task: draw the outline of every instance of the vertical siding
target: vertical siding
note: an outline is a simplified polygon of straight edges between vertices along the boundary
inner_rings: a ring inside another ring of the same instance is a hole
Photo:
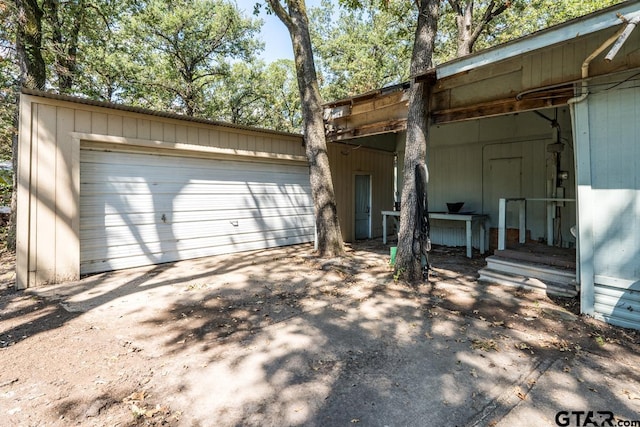
[[[489,166],[492,159],[522,158],[522,197],[535,198],[546,198],[547,161],[546,145],[552,142],[553,132],[548,122],[533,113],[522,113],[513,115],[433,126],[431,130],[428,158],[430,173],[429,194],[431,211],[446,211],[446,202],[465,201],[464,209],[490,215],[489,227],[497,227],[497,200],[487,200],[490,182]],[[433,222],[432,227],[433,243],[457,246],[465,244],[465,229],[449,222]],[[546,205],[542,202],[530,202],[527,208],[527,226],[534,239],[546,236]],[[570,149],[567,145],[562,157],[562,169],[570,172],[571,181],[565,184],[566,197],[573,197],[573,157]],[[569,228],[575,224],[575,204],[567,204],[562,210],[563,239],[570,239]],[[559,109],[559,117],[564,139],[571,140],[569,113],[564,109]],[[475,234],[473,246],[479,247],[479,239]],[[544,112],[553,118],[554,110]]]
[[[70,136],[78,117],[84,117],[74,113],[74,109],[58,107],[57,112],[56,137],[57,144],[55,184],[56,188],[55,211],[56,229],[55,244],[55,265],[56,269],[55,280],[57,282],[73,279],[75,275],[77,259],[79,258],[79,248],[68,243],[77,240],[79,233],[78,192],[77,171],[79,164],[78,141],[72,141]]]
[[[37,111],[37,146],[38,164],[33,176],[35,185],[37,187],[35,216],[36,232],[35,238],[38,249],[35,259],[37,267],[35,279],[39,283],[45,283],[55,277],[56,243],[56,197],[55,186],[57,149],[56,142],[57,108],[49,105],[39,105]]]
[[[593,263],[594,307],[596,315],[613,324],[640,329],[640,126],[637,121],[640,116],[640,88],[627,86],[626,88],[600,92],[589,97],[591,181],[588,198],[591,202],[591,231],[594,259],[585,261]]]
[[[31,183],[31,171],[33,164],[31,150],[31,144],[33,133],[33,119],[34,115],[33,110],[35,107],[27,97],[22,96],[20,100],[19,131],[18,157],[19,161],[17,173],[18,182],[17,189],[17,210],[19,214],[16,217],[16,285],[17,289],[24,289],[29,285],[30,241],[31,205],[31,195],[30,191]]]
[[[354,178],[356,174],[371,175],[372,188],[371,193],[372,200],[371,215],[371,231],[374,238],[382,236],[382,210],[393,210],[393,153],[364,148],[357,148],[342,144],[332,143],[327,146],[336,196],[336,201],[342,234],[345,241],[350,242],[355,239],[355,205]]]

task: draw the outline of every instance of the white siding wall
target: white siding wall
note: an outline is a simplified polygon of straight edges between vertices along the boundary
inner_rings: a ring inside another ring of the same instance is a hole
[[[529,112],[519,114],[431,126],[429,138],[430,143],[427,155],[430,175],[429,182],[429,207],[431,211],[447,211],[446,202],[465,202],[463,210],[490,215],[489,227],[497,227],[498,197],[491,196],[501,192],[491,190],[490,174],[491,161],[505,159],[521,159],[521,197],[534,198],[547,198],[547,183],[551,166],[546,146],[553,142],[554,132],[549,122],[533,113]],[[437,244],[461,247],[466,242],[464,224],[434,221],[432,225],[432,241]],[[527,205],[527,229],[531,231],[531,239],[546,237],[546,205],[541,202],[532,202]],[[569,172],[569,179],[564,185],[567,199],[575,197],[575,187],[572,145],[567,143],[561,157],[561,169]],[[562,233],[564,242],[574,242],[569,230],[575,223],[576,204],[567,204],[562,210]],[[564,142],[572,140],[570,116],[567,108],[558,108],[558,117]],[[404,140],[399,140],[399,166],[403,163]],[[474,232],[473,247],[479,247],[479,236]],[[553,119],[555,110],[544,110],[543,114]],[[402,181],[402,174],[398,175],[399,186]],[[517,223],[507,225],[517,229]]]
[[[578,105],[578,124],[581,125],[579,112],[588,108],[589,130],[581,134],[579,164],[581,176],[580,189],[580,260],[582,269],[583,309],[613,324],[640,329],[640,100],[640,88],[627,85],[593,94],[587,100],[588,105]]]

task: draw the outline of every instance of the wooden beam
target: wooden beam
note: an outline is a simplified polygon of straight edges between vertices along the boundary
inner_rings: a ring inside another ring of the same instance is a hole
[[[401,119],[399,120],[393,120],[364,125],[354,128],[337,130],[327,133],[326,138],[328,142],[334,142],[361,137],[406,130],[407,119]]]
[[[559,91],[539,93],[534,95],[532,94],[530,98],[518,100],[514,98],[510,98],[492,101],[458,108],[435,110],[430,113],[434,124],[439,124],[500,115],[521,112],[566,105],[568,100],[573,96],[573,91],[570,87]]]

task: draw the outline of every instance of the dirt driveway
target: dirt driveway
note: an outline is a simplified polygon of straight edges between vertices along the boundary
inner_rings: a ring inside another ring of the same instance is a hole
[[[388,266],[388,250],[378,240],[355,245],[345,259],[315,260],[308,245],[207,258],[91,276],[76,282],[24,292],[13,291],[12,258],[4,253],[0,281],[0,416],[3,425],[107,426],[148,425],[227,426],[256,425],[378,426],[471,425],[557,425],[565,419],[575,423],[575,411],[593,411],[602,423],[609,412],[618,420],[640,420],[640,349],[638,333],[609,326],[575,314],[577,302],[476,283],[483,258],[466,259],[461,249],[435,248],[432,258],[438,276],[417,289],[395,281]]]

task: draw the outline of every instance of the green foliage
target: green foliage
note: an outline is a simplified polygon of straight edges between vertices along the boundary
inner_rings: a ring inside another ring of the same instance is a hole
[[[35,0],[34,4],[42,11],[42,49],[47,71],[47,87],[58,91],[105,101],[117,102],[286,131],[300,131],[301,118],[295,70],[292,61],[284,60],[267,65],[255,59],[262,46],[257,36],[261,21],[245,16],[231,0],[122,0]],[[320,7],[309,10],[310,21],[323,98],[330,100],[353,95],[407,80],[416,20],[415,3],[409,0],[323,0]],[[616,3],[622,0],[512,0],[510,8],[490,23],[475,46],[477,51]],[[15,90],[19,75],[15,52],[15,40],[18,21],[14,0],[0,0],[0,19],[6,25],[0,26],[0,160],[11,158],[11,139],[14,134]],[[447,1],[443,0],[435,62],[440,63],[455,57],[456,29],[453,14]],[[475,0],[475,11],[482,11],[489,0]]]
[[[16,131],[14,123],[16,108],[16,87],[18,80],[19,71],[16,63],[14,43],[15,37],[15,19],[14,10],[9,3],[4,0],[0,0],[0,21],[9,24],[0,26],[0,161],[10,160],[12,153],[12,140]]]
[[[301,132],[300,102],[295,73],[294,61],[282,59],[266,65],[261,61],[247,62],[237,62],[232,65],[228,76],[212,86],[207,94],[209,101],[206,114],[209,117],[234,123],[265,128],[287,132]]]
[[[370,3],[364,5],[360,2],[343,2],[348,8],[337,8],[331,1],[323,0],[320,7],[311,10],[312,35],[321,81],[321,88],[324,99],[337,99],[365,92],[395,83],[400,83],[408,78],[409,65],[413,44],[413,33],[416,20],[415,12],[411,3],[403,0],[391,0],[386,7],[380,8]],[[354,4],[362,7],[354,9]]]
[[[163,108],[191,115],[201,115],[206,108],[205,93],[215,82],[230,74],[231,60],[248,61],[261,46],[254,36],[260,28],[260,22],[243,16],[232,3],[221,0],[149,0],[144,8],[134,13],[127,27],[133,42],[145,48],[129,52],[139,67],[136,73],[136,89],[131,95],[146,98],[152,94],[151,107],[160,102]]]
[[[498,45],[549,27],[624,1],[622,0],[569,0],[565,1],[551,0],[512,0],[509,8],[486,26],[475,46],[475,51]],[[443,7],[438,25],[439,30],[435,55],[435,63],[443,63],[456,57],[456,28],[455,17],[448,2],[443,2]],[[485,9],[490,0],[474,0],[476,11]]]

